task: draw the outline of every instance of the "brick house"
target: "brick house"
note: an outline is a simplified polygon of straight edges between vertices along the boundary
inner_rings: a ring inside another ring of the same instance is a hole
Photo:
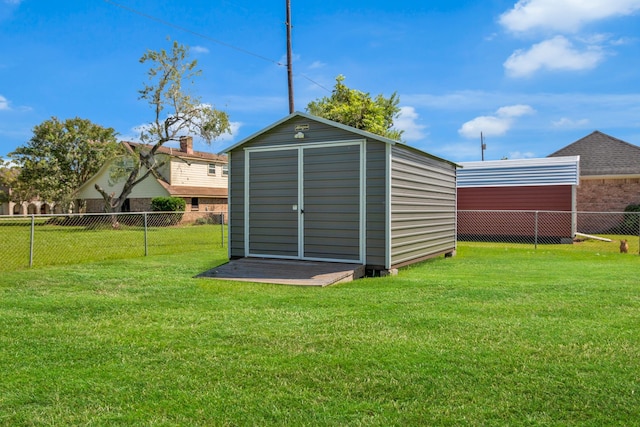
[[[124,212],[149,212],[152,198],[170,196],[183,198],[186,203],[186,212],[227,212],[228,200],[228,165],[227,156],[193,150],[193,138],[183,136],[180,140],[180,149],[162,146],[156,153],[157,161],[167,161],[158,171],[159,177],[149,176],[135,187],[123,206]],[[86,212],[104,212],[104,200],[95,187],[96,182],[109,193],[119,194],[123,186],[123,179],[113,182],[109,177],[115,161],[106,163],[101,170],[77,190],[77,197],[86,201]],[[140,144],[131,142],[121,142],[127,150],[132,151]]]
[[[581,212],[623,212],[628,205],[640,203],[640,147],[618,139],[596,130],[588,135],[549,155],[548,157],[569,156],[580,155],[580,183],[577,188],[576,197],[576,211]],[[602,217],[590,221],[588,215],[582,215],[579,224],[580,230],[584,232],[599,232],[604,231],[609,227],[613,227],[620,222],[621,218],[610,214],[603,222]]]
[[[547,157],[572,156],[580,155],[580,183],[577,189],[576,205],[576,211],[597,212],[621,212],[630,204],[640,203],[640,147],[613,137],[596,130],[590,134],[551,154]]]

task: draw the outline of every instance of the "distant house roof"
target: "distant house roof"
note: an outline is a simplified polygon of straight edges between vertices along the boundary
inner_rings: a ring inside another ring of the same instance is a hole
[[[640,147],[631,144],[603,133],[596,130],[590,134],[559,150],[549,155],[548,157],[553,157],[573,155],[580,155],[580,164],[581,176],[640,175]]]
[[[463,162],[459,163],[462,168],[457,171],[457,188],[480,187],[498,187],[564,185],[577,185],[579,181],[579,170],[580,156],[564,156],[563,157],[527,159],[486,161]]]
[[[220,198],[228,198],[228,188],[210,187],[186,186],[171,185],[167,182],[165,177],[160,176],[158,177],[150,176],[149,179],[155,179],[160,185],[170,196],[179,197],[197,197]],[[175,148],[163,146],[158,149],[156,153],[167,155],[174,159],[179,159],[187,163],[194,160],[224,164],[228,164],[228,156],[221,154],[216,154],[191,150],[191,145],[188,152],[184,151],[179,148]],[[78,194],[86,188],[91,187],[95,184],[94,178],[101,176],[111,167],[113,161],[107,161],[95,175],[79,187],[74,194]],[[141,146],[151,150],[152,146],[135,142],[127,141],[120,141],[127,151],[133,152],[136,148]]]
[[[157,180],[167,191],[171,196],[178,197],[197,197],[220,198],[228,198],[228,190],[226,187],[222,188],[216,187],[207,187],[185,186],[176,186],[170,185],[161,180]]]
[[[214,161],[220,163],[227,163],[228,159],[226,155],[197,151],[192,151],[190,154],[177,148],[162,146],[157,151],[158,154],[166,154],[178,158],[187,160],[190,159],[210,161]],[[140,146],[150,149],[153,147],[150,145],[127,141],[122,141],[123,145],[130,150],[132,150]]]
[[[228,197],[228,188],[189,186],[170,185],[163,179],[157,179],[158,183],[173,197],[197,197],[224,198]],[[227,164],[229,158],[225,155],[189,150],[191,151],[187,152],[177,148],[162,146],[155,153],[168,155],[173,158],[177,158],[187,162],[190,160],[200,160]],[[139,146],[143,146],[151,150],[152,146],[128,141],[122,141],[127,149],[132,150]]]

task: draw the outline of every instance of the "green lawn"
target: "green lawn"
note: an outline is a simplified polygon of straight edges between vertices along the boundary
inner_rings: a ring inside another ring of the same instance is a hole
[[[135,227],[123,226],[115,231],[109,226],[97,228],[74,226],[47,225],[40,221],[34,228],[33,267],[92,262],[111,259],[123,259],[145,256],[145,235],[143,226]],[[147,254],[152,255],[170,254],[182,250],[188,252],[199,250],[213,250],[222,247],[221,225],[188,225],[165,227],[149,227],[147,234]],[[0,272],[28,268],[30,259],[30,238],[31,234],[30,221],[23,220],[0,223],[0,238],[2,242],[0,249]]]
[[[225,260],[226,249],[184,252],[180,254],[5,272],[0,277],[0,425],[190,425],[380,425],[640,425],[640,286],[638,278],[639,256],[608,251],[611,244],[586,242],[580,245],[545,246],[462,243],[455,258],[439,258],[404,269],[395,277],[365,279],[326,288],[307,288],[194,279],[195,275]]]

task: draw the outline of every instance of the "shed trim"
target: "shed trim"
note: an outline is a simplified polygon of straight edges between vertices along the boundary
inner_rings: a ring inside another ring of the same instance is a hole
[[[280,125],[285,123],[295,117],[300,117],[319,122],[328,126],[340,129],[360,136],[364,138],[379,141],[389,145],[398,145],[421,154],[432,159],[450,164],[457,168],[461,166],[454,162],[442,158],[405,144],[401,142],[359,129],[337,122],[320,117],[297,111],[292,113],[278,121],[263,129],[222,150],[220,153],[227,153],[239,147],[263,134],[268,132]]]
[[[227,183],[227,192],[228,196],[227,201],[228,206],[227,207],[228,216],[227,217],[227,250],[228,256],[227,254],[228,259],[232,259],[231,242],[232,244],[231,235],[231,215],[232,210],[231,201],[232,200],[231,193],[231,179],[230,179],[232,172],[231,160],[229,157],[228,162],[228,174],[229,172]]]
[[[270,151],[285,150],[301,148],[317,148],[354,145],[358,144],[362,144],[367,140],[361,139],[351,139],[349,140],[340,140],[323,142],[311,143],[290,144],[276,145],[272,145],[264,147],[247,147],[243,148],[246,152],[259,151]]]
[[[293,113],[249,136],[222,151],[223,153],[232,151],[249,141],[254,139],[259,136],[290,120],[295,117],[301,117],[312,120],[353,133],[355,133],[366,138],[378,140],[393,145],[400,142],[388,138],[365,131],[345,125],[344,124],[298,111]]]
[[[244,214],[244,256],[247,257],[249,256],[249,193],[249,181],[250,177],[249,170],[249,153],[246,154],[244,161]]]
[[[298,144],[294,149],[297,149],[298,167],[297,174],[298,172],[298,188],[297,201],[300,209],[303,213],[305,208],[304,203],[304,186],[299,183],[304,182],[304,152]],[[304,241],[305,219],[305,215],[298,215],[298,253],[297,257],[300,259],[304,259]],[[247,248],[249,245],[249,241],[247,241]]]
[[[386,169],[385,178],[386,195],[385,196],[385,220],[386,224],[385,231],[385,269],[389,269],[391,264],[391,206],[392,182],[391,178],[392,172],[392,156],[391,145],[385,145],[385,165]]]
[[[360,263],[366,263],[366,231],[367,227],[366,224],[367,188],[367,176],[366,172],[367,168],[366,155],[367,154],[366,147],[367,142],[365,138],[360,145],[360,219]]]

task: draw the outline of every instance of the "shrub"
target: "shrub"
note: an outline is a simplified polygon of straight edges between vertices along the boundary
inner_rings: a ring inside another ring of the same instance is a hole
[[[186,203],[184,199],[176,197],[157,197],[152,199],[151,206],[152,211],[157,212],[184,212],[186,207]],[[165,214],[161,214],[153,219],[152,223],[156,226],[166,226],[177,225],[182,220],[183,214],[181,213],[169,213]]]
[[[625,213],[623,223],[623,227],[626,234],[635,234],[639,232],[640,216],[640,204],[629,204],[624,210]]]
[[[184,199],[177,197],[157,197],[152,199],[151,204],[151,210],[155,212],[184,212],[186,208],[186,203]]]
[[[203,217],[197,218],[195,222],[196,225],[217,224],[220,224],[224,222],[223,217],[218,213],[209,213]]]

